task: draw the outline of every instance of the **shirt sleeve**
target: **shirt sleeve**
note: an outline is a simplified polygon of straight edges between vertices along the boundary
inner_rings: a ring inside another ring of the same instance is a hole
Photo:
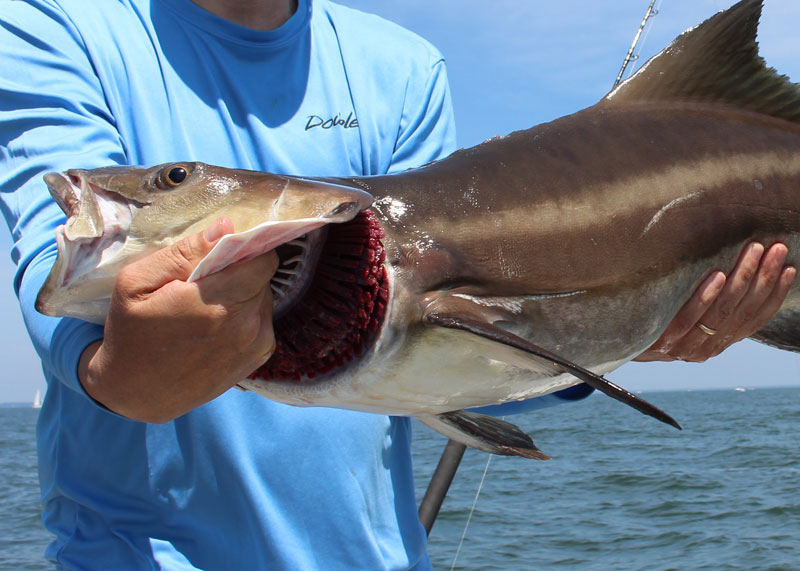
[[[446,157],[456,149],[456,136],[455,121],[444,59],[437,54],[426,81],[408,82],[402,118],[389,172],[398,172]]]
[[[17,264],[13,287],[19,299],[25,323],[46,372],[81,394],[85,394],[77,376],[78,361],[85,347],[102,337],[102,328],[79,320],[45,317],[34,310],[35,299],[55,260],[55,228],[66,219],[51,197],[41,177],[44,173],[78,167],[91,168],[124,162],[123,145],[105,101],[102,88],[78,32],[67,17],[54,5],[43,3],[5,2],[0,17],[0,69],[14,71],[0,75],[0,206],[13,238],[12,260]]]

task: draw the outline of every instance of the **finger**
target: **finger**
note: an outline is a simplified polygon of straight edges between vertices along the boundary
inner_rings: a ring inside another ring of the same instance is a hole
[[[228,218],[223,216],[219,218],[203,231],[203,235],[208,242],[215,243],[226,234],[233,233],[234,229],[232,221]]]
[[[705,341],[696,335],[698,331],[697,326],[698,319],[707,311],[722,290],[726,280],[725,275],[718,271],[713,273],[700,285],[692,296],[684,305],[655,343],[634,360],[641,361],[661,361],[684,360],[690,356],[694,350],[693,343]],[[687,343],[687,335],[691,336]]]
[[[782,305],[797,275],[797,269],[790,266],[782,269],[779,277],[776,281],[775,286],[753,320],[751,331],[744,336],[750,336],[765,326]]]
[[[693,329],[701,318],[715,302],[723,290],[727,280],[723,272],[718,271],[711,274],[698,288],[689,300],[684,305],[661,336],[666,341],[674,342],[683,337]]]
[[[766,311],[770,312],[766,315],[770,317],[773,311],[768,311],[772,304],[768,307],[764,307],[765,302],[770,299],[774,291],[780,283],[780,278],[783,274],[784,269],[783,265],[785,261],[788,250],[784,244],[774,244],[764,255],[756,275],[749,289],[739,304],[735,316],[739,321],[737,329],[741,329],[741,337],[745,337],[753,333],[753,322],[761,319]]]
[[[709,310],[700,320],[704,325],[715,330],[728,334],[736,328],[737,322],[731,320],[739,304],[748,291],[758,270],[764,251],[763,245],[759,243],[752,243],[745,250],[739,258],[736,265],[726,280],[726,284],[716,301]]]
[[[691,328],[684,336],[676,340],[670,349],[670,355],[679,360],[689,362],[701,362],[706,360],[716,349],[716,341],[715,336],[710,335],[702,330],[697,325]]]
[[[252,300],[246,304],[247,308],[244,316],[238,322],[238,331],[233,331],[232,335],[239,334],[243,336],[241,346],[240,357],[236,363],[240,376],[239,381],[252,373],[265,363],[274,353],[276,346],[272,320],[273,314],[273,299],[271,290],[267,287],[257,299]]]
[[[257,367],[262,365],[271,357],[275,350],[276,346],[276,341],[273,326],[273,312],[274,302],[272,292],[268,287],[264,293],[261,303],[260,309],[260,313],[262,321],[262,328],[256,342],[260,349],[260,354],[257,359]]]
[[[197,287],[204,302],[210,304],[220,304],[243,303],[261,295],[264,291],[271,289],[269,284],[278,266],[278,257],[274,250],[249,260],[233,264],[219,271],[204,277],[197,281]]]
[[[186,281],[196,265],[208,254],[220,237],[234,229],[230,220],[224,217],[219,219],[203,232],[189,236],[128,265],[119,273],[117,282],[130,297],[149,294],[172,281],[179,280]]]

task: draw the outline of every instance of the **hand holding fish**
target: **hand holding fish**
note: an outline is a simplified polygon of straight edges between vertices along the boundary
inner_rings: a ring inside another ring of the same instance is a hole
[[[186,281],[193,269],[223,235],[233,231],[231,220],[221,219],[203,233],[190,236],[126,267],[118,274],[106,322],[104,340],[84,350],[79,371],[81,382],[91,396],[112,410],[129,418],[158,423],[171,420],[225,392],[271,356],[275,346],[272,324],[272,294],[268,284],[277,266],[277,256],[271,252],[231,266],[194,282]]]
[[[797,272],[793,266],[783,266],[788,250],[784,244],[774,244],[766,252],[762,244],[754,243],[744,249],[731,275],[727,279],[724,273],[718,271],[711,274],[679,312],[658,340],[647,350],[633,360],[644,362],[680,360],[694,362],[702,362],[719,354],[732,344],[752,335],[764,326],[780,307],[788,292]]]

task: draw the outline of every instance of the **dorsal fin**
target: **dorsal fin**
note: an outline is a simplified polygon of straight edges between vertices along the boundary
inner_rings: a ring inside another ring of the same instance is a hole
[[[613,105],[635,101],[696,101],[731,104],[737,107],[800,123],[800,86],[767,66],[764,60],[759,56],[756,38],[763,0],[743,0],[728,9],[718,13],[700,25],[685,32],[662,51],[647,62],[638,72],[607,95],[601,104]]]

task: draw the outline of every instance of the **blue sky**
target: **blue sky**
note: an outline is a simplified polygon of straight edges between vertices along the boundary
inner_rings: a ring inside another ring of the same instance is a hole
[[[586,0],[562,0],[558,2],[507,0],[402,0],[348,0],[341,3],[378,14],[420,34],[439,48],[446,57],[461,146],[472,146],[488,138],[548,121],[593,104],[609,90],[650,0],[615,0],[611,3]],[[800,384],[800,357],[746,341],[706,364],[629,364],[609,376],[632,390],[673,389]],[[10,240],[6,232],[0,234],[0,251],[7,252],[0,260],[0,359],[4,364],[0,376],[0,402],[31,400],[36,389],[45,389],[37,359],[24,330],[11,287],[13,267],[9,257]],[[762,54],[770,65],[800,82],[800,43],[797,39],[797,28],[800,23],[800,3],[795,0],[767,0],[759,36]],[[667,45],[677,34],[734,3],[730,0],[662,0],[645,37],[641,62]]]

